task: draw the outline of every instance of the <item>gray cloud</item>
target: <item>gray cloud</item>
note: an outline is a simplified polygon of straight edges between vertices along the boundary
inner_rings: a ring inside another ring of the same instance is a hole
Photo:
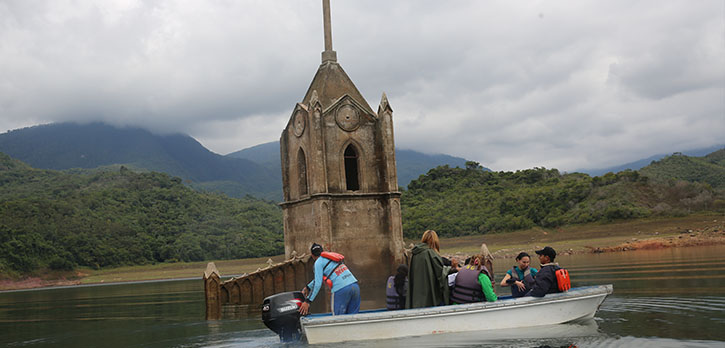
[[[563,170],[619,164],[658,153],[678,151],[722,143],[725,125],[725,7],[719,0],[686,1],[537,1],[522,3],[466,1],[389,1],[332,2],[334,46],[340,62],[374,108],[384,90],[395,108],[396,146],[467,157],[495,169],[515,169],[536,166],[557,167]],[[318,65],[322,48],[321,7],[318,1],[216,1],[204,2],[119,0],[115,1],[3,1],[0,9],[0,130],[58,121],[97,121],[146,127],[159,132],[186,132],[214,151],[225,153],[278,138],[295,103],[302,98]]]

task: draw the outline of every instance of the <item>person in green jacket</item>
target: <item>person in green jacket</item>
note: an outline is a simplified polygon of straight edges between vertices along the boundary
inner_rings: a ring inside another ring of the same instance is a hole
[[[471,262],[465,267],[460,269],[455,278],[455,285],[451,293],[451,298],[454,304],[460,304],[486,301],[493,302],[498,299],[493,289],[491,280],[492,276],[489,270],[484,264],[486,259],[484,255],[476,255],[471,258]]]
[[[453,268],[454,272],[458,269],[456,261],[450,266],[445,266],[443,258],[439,253],[440,245],[438,237],[436,232],[432,230],[427,230],[423,235],[420,243],[414,246],[410,262],[409,273],[409,283],[408,292],[406,298],[406,308],[418,308],[445,305],[449,304],[449,291],[447,278],[448,274]]]

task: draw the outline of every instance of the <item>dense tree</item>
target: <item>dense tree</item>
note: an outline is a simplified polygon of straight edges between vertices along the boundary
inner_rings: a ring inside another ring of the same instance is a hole
[[[556,169],[535,168],[513,172],[486,172],[475,162],[466,162],[466,168],[437,167],[411,182],[401,198],[403,214],[403,228],[406,238],[418,238],[424,230],[433,229],[443,236],[454,236],[500,232],[535,227],[553,227],[569,224],[593,222],[605,222],[657,215],[682,215],[695,211],[723,211],[725,207],[725,192],[706,183],[677,180],[669,176],[664,181],[657,175],[645,176],[636,171],[628,170],[617,173],[608,173],[600,177],[591,177],[582,173],[562,174]],[[713,156],[708,159],[712,173],[719,173],[720,178],[725,177],[725,167],[716,163],[721,158]],[[668,171],[678,173],[683,176],[695,169],[667,164]],[[662,173],[647,166],[648,173]],[[718,176],[710,173],[706,178],[713,178]]]
[[[137,173],[122,167],[111,170],[38,170],[0,152],[0,274],[27,274],[39,269],[70,270],[79,265],[96,268],[164,262],[244,258],[279,254],[283,252],[283,231],[281,210],[275,203],[248,197],[236,199],[218,194],[200,193],[183,184],[181,179],[155,172]],[[676,216],[698,211],[725,212],[725,152],[722,150],[701,158],[673,155],[638,171],[627,170],[595,177],[579,173],[562,174],[556,169],[535,168],[511,172],[492,172],[474,162],[465,162],[465,168],[440,166],[412,181],[402,195],[403,229],[407,238],[418,238],[425,229],[434,229],[444,236],[493,233],[541,226],[547,228],[576,223],[601,222],[657,215]]]
[[[42,267],[67,270],[77,266],[104,267],[174,261],[193,261],[253,257],[279,254],[283,252],[281,210],[273,203],[252,198],[234,199],[218,194],[199,193],[183,185],[180,179],[160,173],[136,173],[126,170],[98,172],[93,174],[71,174],[57,171],[33,169],[0,153],[0,251],[0,271],[7,273],[27,273]]]

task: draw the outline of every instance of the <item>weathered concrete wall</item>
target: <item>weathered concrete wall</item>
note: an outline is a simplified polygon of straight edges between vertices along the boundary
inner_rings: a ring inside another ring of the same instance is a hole
[[[346,257],[346,263],[363,286],[368,282],[383,282],[403,260],[402,252],[403,246],[399,198],[399,193],[373,194],[357,193],[359,194],[339,194],[319,195],[307,200],[284,206],[285,222],[290,225],[285,232],[285,245],[290,254],[295,251],[308,249],[313,240],[322,244],[325,249],[343,253]],[[293,224],[287,221],[298,222]]]
[[[313,277],[313,263],[311,257],[304,255],[278,264],[271,264],[267,267],[242,276],[224,281],[220,281],[221,275],[213,262],[208,264],[203,276],[206,302],[206,319],[211,320],[221,319],[227,313],[239,313],[238,306],[246,306],[253,312],[259,311],[264,298],[281,292],[298,291],[305,287]],[[329,289],[325,289],[328,294],[319,296],[322,300],[313,302],[312,311],[317,313],[329,311]]]

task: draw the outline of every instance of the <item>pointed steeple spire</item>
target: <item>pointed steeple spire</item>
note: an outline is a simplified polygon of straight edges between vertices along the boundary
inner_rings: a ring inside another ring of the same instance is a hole
[[[392,113],[392,109],[390,105],[386,94],[383,92],[379,106],[378,111],[379,116],[383,112],[387,110],[391,111]]]
[[[328,61],[336,62],[337,60],[336,52],[332,48],[331,20],[330,9],[330,0],[323,0],[323,15],[324,37],[324,50],[322,53],[322,62],[324,63]]]

